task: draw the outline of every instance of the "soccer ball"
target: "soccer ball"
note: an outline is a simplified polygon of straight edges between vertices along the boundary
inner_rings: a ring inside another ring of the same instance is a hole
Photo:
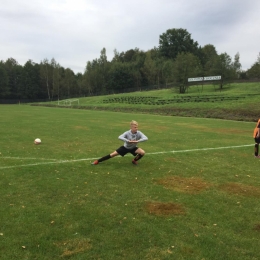
[[[34,144],[41,144],[41,139],[37,138],[34,140]]]

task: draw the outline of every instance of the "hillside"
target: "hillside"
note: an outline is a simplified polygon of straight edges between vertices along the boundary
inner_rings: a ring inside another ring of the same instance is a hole
[[[210,85],[204,85],[190,86],[186,94],[179,94],[177,89],[164,89],[149,91],[138,91],[130,93],[101,96],[96,96],[79,98],[77,102],[70,103],[61,101],[59,102],[40,103],[32,105],[56,106],[62,108],[72,108],[94,110],[106,110],[118,112],[129,112],[157,114],[172,116],[198,117],[207,118],[216,118],[232,120],[247,121],[256,121],[260,116],[259,98],[260,96],[260,83],[232,83],[234,84],[225,85],[223,89],[219,90],[216,86]]]

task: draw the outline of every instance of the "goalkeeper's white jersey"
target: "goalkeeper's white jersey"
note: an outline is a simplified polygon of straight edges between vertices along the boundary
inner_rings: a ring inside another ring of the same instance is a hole
[[[139,142],[143,142],[148,140],[147,136],[146,136],[140,131],[135,132],[137,133],[132,133],[131,130],[128,130],[117,138],[123,141],[124,141],[124,147],[128,148],[126,149],[131,149],[137,146],[138,143],[129,143],[129,141],[131,141],[135,140]]]

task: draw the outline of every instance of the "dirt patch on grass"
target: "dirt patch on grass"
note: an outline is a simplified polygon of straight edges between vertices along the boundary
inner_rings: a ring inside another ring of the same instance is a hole
[[[85,126],[76,126],[74,127],[77,131],[78,129],[83,130],[89,130],[89,128]]]
[[[148,214],[151,214],[159,216],[178,215],[183,215],[185,214],[185,210],[183,206],[181,204],[171,203],[153,202],[147,202],[146,205],[146,211],[150,213]]]
[[[254,186],[241,184],[242,183],[227,183],[219,186],[220,189],[231,194],[233,194],[241,196],[247,196],[256,197],[260,197],[260,188]]]
[[[256,224],[254,228],[254,230],[260,232],[260,224]]]
[[[177,159],[173,157],[168,157],[170,158],[166,158],[165,160],[170,162],[174,162],[179,161]]]
[[[55,245],[62,249],[63,251],[61,257],[69,257],[76,254],[84,252],[92,247],[89,239],[72,239],[74,240],[69,240],[62,242],[55,243]]]
[[[185,192],[195,194],[193,193],[198,193],[209,188],[212,185],[209,183],[200,178],[185,178],[177,176],[170,176],[165,178],[157,180],[156,181],[157,183],[164,186],[164,187],[168,189],[172,189],[179,192]]]

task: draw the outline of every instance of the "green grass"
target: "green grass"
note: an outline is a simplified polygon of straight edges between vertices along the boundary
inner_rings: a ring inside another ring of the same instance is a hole
[[[20,105],[1,105],[0,110],[0,154],[1,209],[0,240],[1,260],[20,259],[125,259],[129,260],[148,259],[226,259],[246,260],[259,259],[260,251],[259,244],[260,234],[259,205],[260,189],[259,160],[254,158],[252,133],[255,123],[213,119],[174,117],[133,113],[115,113],[107,111],[100,111]],[[133,119],[138,121],[140,130],[148,136],[149,140],[140,145],[147,153],[136,168],[131,163],[131,156],[113,158],[96,166],[89,165],[92,160],[108,154],[123,143],[117,139],[121,133],[129,129],[129,122]],[[42,139],[42,145],[34,145],[33,140],[38,137]]]
[[[150,91],[139,91],[132,93],[130,93],[102,96],[79,98],[79,106],[77,103],[73,103],[73,107],[81,109],[104,110],[126,112],[132,112],[153,114],[196,117],[215,118],[242,121],[254,121],[258,120],[259,114],[259,109],[257,105],[259,103],[260,87],[260,82],[255,83],[234,83],[225,85],[221,92],[216,86],[210,85],[206,85],[202,87],[201,85],[195,86],[190,86],[186,94],[178,94],[178,89],[165,89]],[[43,103],[39,105],[55,106],[59,103],[56,102],[49,103]]]

